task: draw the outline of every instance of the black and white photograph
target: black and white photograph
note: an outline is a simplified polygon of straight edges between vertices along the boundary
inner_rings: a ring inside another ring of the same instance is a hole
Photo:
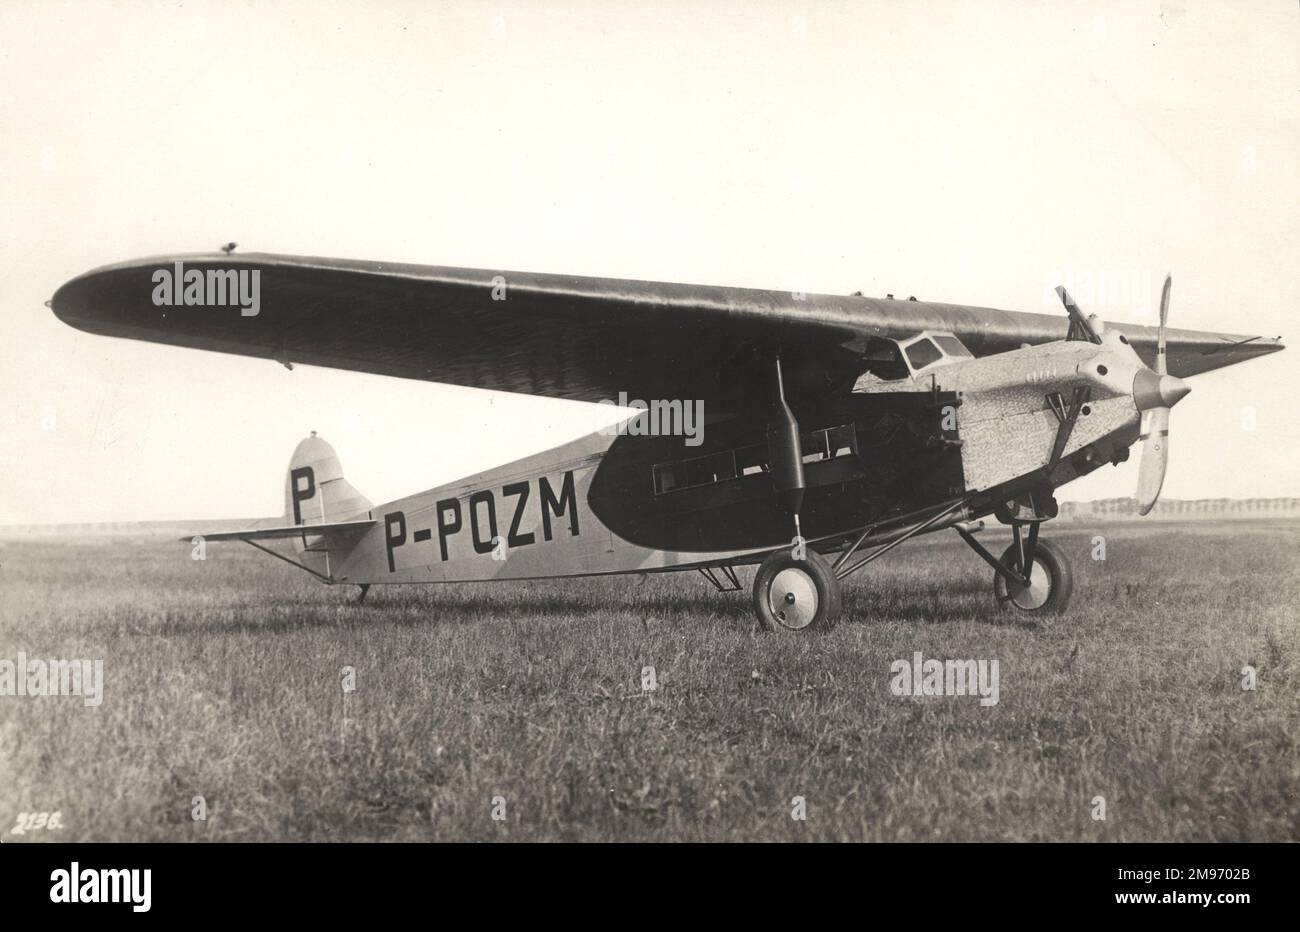
[[[87,917],[195,909],[177,865],[255,863],[327,877],[373,864],[539,845],[579,857],[593,845],[664,845],[711,860],[713,844],[782,876],[816,846],[828,863],[881,864],[880,887],[924,861],[940,878],[975,860],[990,894],[1034,888],[1068,909],[1199,908],[1227,923],[1249,915],[1300,835],[1300,362],[1294,348],[1300,293],[1300,5],[1292,0],[898,0],[338,2],[331,0],[2,0],[0,24],[0,835],[9,900]],[[1046,874],[1049,857],[1095,865]]]

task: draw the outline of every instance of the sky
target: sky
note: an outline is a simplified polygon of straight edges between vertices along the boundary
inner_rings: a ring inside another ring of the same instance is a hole
[[[59,322],[44,304],[65,280],[102,264],[155,254],[211,251],[230,240],[251,251],[837,293],[899,296],[1060,314],[1052,286],[1065,282],[1083,308],[1112,321],[1153,322],[1165,271],[1174,273],[1171,326],[1289,338],[1295,349],[1199,377],[1173,414],[1165,498],[1300,496],[1300,343],[1293,322],[1300,300],[1300,5],[1292,3],[713,2],[384,3],[4,2],[0,18],[0,524],[268,516],[281,513],[284,470],[295,444],[313,429],[335,446],[350,482],[378,504],[558,444],[609,422],[609,408],[245,359],[82,334]],[[1139,455],[1101,470],[1057,494],[1073,501],[1133,494]]]

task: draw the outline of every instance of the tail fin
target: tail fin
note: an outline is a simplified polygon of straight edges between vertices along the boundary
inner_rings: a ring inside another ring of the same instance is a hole
[[[296,564],[328,582],[334,582],[332,569],[340,556],[345,557],[376,523],[371,512],[371,503],[343,479],[340,463],[332,447],[313,433],[297,446],[291,459],[285,490],[286,511],[283,526],[267,527],[265,522],[243,530],[188,534],[180,539],[188,542],[230,540],[241,540],[267,550],[255,541],[291,539],[299,558]]]
[[[291,458],[285,486],[285,524],[296,526],[333,525],[351,521],[363,521],[370,518],[371,502],[344,479],[340,462],[333,448],[313,433],[299,443]],[[292,539],[301,564],[320,574],[330,576],[330,550],[350,549],[356,539],[350,534],[340,535],[332,529],[324,535],[303,534]]]
[[[299,443],[291,458],[285,486],[285,525],[307,525],[336,523],[359,517],[365,518],[372,504],[344,479],[339,459],[331,446],[313,433]]]

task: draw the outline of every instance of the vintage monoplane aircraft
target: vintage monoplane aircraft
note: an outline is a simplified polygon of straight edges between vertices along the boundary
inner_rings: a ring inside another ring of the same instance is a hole
[[[326,583],[360,585],[448,582],[697,570],[720,590],[740,589],[735,567],[759,563],[752,594],[759,622],[771,631],[827,630],[840,615],[840,581],[913,536],[952,527],[991,568],[997,601],[1025,612],[1059,612],[1069,600],[1072,576],[1065,555],[1038,532],[1057,511],[1054,489],[1105,464],[1124,461],[1133,442],[1144,442],[1137,497],[1144,515],[1158,498],[1168,459],[1169,410],[1190,390],[1183,378],[1283,349],[1276,339],[1165,329],[1171,282],[1164,282],[1158,328],[1104,323],[1082,312],[1061,288],[1065,317],[957,305],[228,252],[224,253],[137,260],[95,270],[63,284],[50,303],[58,318],[87,332],[304,364],[585,401],[646,400],[617,433],[603,431],[485,472],[375,507],[346,481],[332,447],[314,435],[299,443],[289,464],[282,526],[206,535],[206,540],[241,540],[288,560],[261,542],[292,539],[297,565]],[[972,535],[973,522],[990,515],[1013,528],[1013,544],[995,556]],[[664,418],[677,427],[703,402],[703,430],[661,429]]]

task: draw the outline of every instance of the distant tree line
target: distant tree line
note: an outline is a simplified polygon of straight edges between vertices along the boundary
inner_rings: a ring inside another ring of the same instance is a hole
[[[1190,500],[1160,500],[1150,514],[1159,517],[1300,517],[1300,498],[1259,498],[1241,499],[1218,498]],[[1132,497],[1103,499],[1091,502],[1065,502],[1060,505],[1061,517],[1138,517],[1137,503]]]

